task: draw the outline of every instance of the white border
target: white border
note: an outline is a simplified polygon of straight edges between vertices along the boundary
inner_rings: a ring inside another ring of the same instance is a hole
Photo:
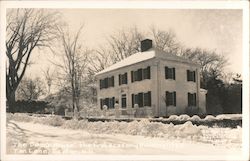
[[[1,21],[0,34],[1,32],[0,41],[0,52],[1,56],[0,63],[1,85],[0,83],[1,94],[0,92],[1,100],[1,159],[6,160],[133,160],[202,160],[248,160],[249,158],[249,87],[249,1],[0,1]],[[6,113],[5,92],[5,53],[5,26],[6,22],[5,19],[6,8],[73,8],[96,9],[243,9],[243,38],[242,36],[243,43],[243,138],[243,152],[242,156],[229,156],[231,155],[223,156],[179,156],[157,155],[50,155],[46,156],[42,155],[6,155],[6,118],[5,111]]]

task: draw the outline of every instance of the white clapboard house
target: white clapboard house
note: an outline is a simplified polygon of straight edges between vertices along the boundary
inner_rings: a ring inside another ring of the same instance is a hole
[[[97,73],[98,87],[97,91],[98,95],[98,105],[102,110],[105,106],[105,110],[111,113],[115,111],[115,106],[117,110],[121,111],[121,115],[126,115],[142,117],[150,116],[151,117],[157,117],[168,116],[174,114],[185,114],[188,107],[198,108],[200,113],[206,113],[206,90],[200,88],[200,66],[197,64],[188,60],[170,53],[165,52],[153,47],[152,40],[146,39],[141,42],[141,52],[136,53],[124,59]]]

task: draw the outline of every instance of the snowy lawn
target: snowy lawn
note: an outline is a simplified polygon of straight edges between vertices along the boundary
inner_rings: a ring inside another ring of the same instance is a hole
[[[146,119],[141,121],[125,122],[119,122],[115,121],[111,122],[89,122],[85,120],[78,121],[72,120],[64,120],[59,117],[39,117],[29,116],[22,114],[15,114],[14,116],[9,114],[7,124],[7,152],[10,154],[29,154],[33,153],[40,154],[143,154],[182,155],[234,155],[240,155],[241,151],[241,139],[242,131],[241,127],[232,129],[215,127],[211,128],[203,126],[198,126],[194,125],[189,121],[181,125],[165,124],[157,122],[150,122]]]

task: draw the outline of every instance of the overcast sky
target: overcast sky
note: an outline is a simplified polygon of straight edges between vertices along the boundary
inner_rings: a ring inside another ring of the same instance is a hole
[[[63,16],[63,20],[68,23],[72,32],[77,30],[81,24],[85,24],[83,33],[82,42],[90,48],[94,48],[105,43],[106,39],[109,35],[122,28],[137,26],[140,31],[147,32],[152,25],[153,25],[160,29],[172,29],[176,34],[178,40],[186,47],[198,47],[215,50],[220,54],[224,54],[229,60],[228,70],[233,72],[242,73],[242,10],[194,10],[158,9],[151,10],[149,9],[139,9],[135,10],[129,9],[71,9],[63,9],[59,10]],[[33,75],[34,76],[42,76],[40,71],[50,65],[48,59],[54,59],[48,51],[41,51],[36,53],[32,56],[32,60],[35,64],[27,70],[27,76]]]

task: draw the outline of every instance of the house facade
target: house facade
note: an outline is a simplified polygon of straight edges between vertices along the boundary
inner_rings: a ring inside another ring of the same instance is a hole
[[[171,54],[165,52],[152,47],[152,40],[146,39],[141,42],[141,52],[136,53],[117,63],[97,73],[96,77],[98,81],[98,87],[97,91],[98,101],[98,105],[102,110],[105,106],[108,111],[114,111],[115,107],[120,109],[122,115],[129,115],[133,117],[157,117],[168,116],[174,114],[185,114],[188,109],[198,109],[199,113],[206,113],[206,90],[200,88],[200,66],[181,57]]]

